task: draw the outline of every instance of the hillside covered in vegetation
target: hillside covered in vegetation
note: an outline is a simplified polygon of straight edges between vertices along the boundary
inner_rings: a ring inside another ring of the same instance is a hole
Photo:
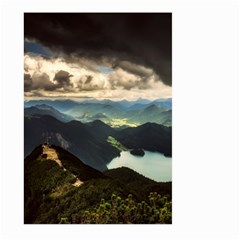
[[[35,223],[47,224],[68,223],[76,224],[81,223],[171,223],[172,219],[171,200],[171,183],[158,183],[143,176],[127,168],[122,168],[110,170],[103,173],[85,164],[78,158],[61,147],[45,145],[39,145],[25,158],[24,163],[25,178],[24,183],[24,222],[28,224]]]

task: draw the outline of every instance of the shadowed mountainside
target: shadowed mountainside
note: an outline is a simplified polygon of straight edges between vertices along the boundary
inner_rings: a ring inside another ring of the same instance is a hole
[[[55,145],[60,146],[68,150],[83,160],[83,162],[97,169],[102,170],[106,170],[106,163],[110,161],[113,158],[119,155],[119,150],[115,148],[106,141],[106,135],[101,133],[99,127],[99,132],[94,132],[92,128],[78,121],[73,121],[65,123],[61,122],[50,116],[43,116],[25,117],[24,122],[24,137],[25,141],[24,146],[25,156],[31,152],[35,147],[43,142],[46,142],[46,138],[48,137],[50,142]]]
[[[147,123],[135,128],[128,128],[124,129],[117,134],[116,137],[118,141],[119,141],[125,146],[130,149],[134,149],[140,148],[151,151],[158,151],[162,153],[166,156],[171,156],[172,154],[172,128],[170,127],[165,127],[165,126],[154,123]]]
[[[119,130],[114,129],[98,120],[91,123],[87,123],[85,124],[75,120],[66,123],[59,121],[53,117],[46,115],[42,116],[27,116],[24,120],[24,140],[25,138],[24,148],[25,156],[31,152],[35,147],[43,142],[46,142],[46,138],[49,138],[50,143],[66,149],[82,159],[83,162],[93,167],[102,171],[107,170],[106,164],[110,162],[114,157],[119,156],[120,150],[113,145],[108,141],[108,137],[111,136],[118,140],[122,145],[130,149],[137,148],[141,148],[152,151],[158,151],[165,154],[167,156],[171,156],[171,128],[152,123],[145,124],[138,127]]]

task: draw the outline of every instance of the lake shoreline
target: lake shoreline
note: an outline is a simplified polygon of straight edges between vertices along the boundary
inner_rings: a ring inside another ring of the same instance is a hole
[[[148,151],[144,149],[145,154],[144,156],[140,156],[132,155],[129,150],[120,152],[120,156],[113,158],[107,165],[107,169],[112,169],[120,167],[127,167],[155,181],[160,182],[171,182],[172,180],[172,158],[170,157],[166,157],[164,154],[157,152]]]

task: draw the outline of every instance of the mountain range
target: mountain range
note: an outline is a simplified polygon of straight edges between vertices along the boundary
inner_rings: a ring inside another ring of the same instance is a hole
[[[45,105],[51,107],[60,112],[64,114],[66,121],[70,118],[78,120],[82,122],[90,122],[96,120],[100,120],[109,125],[113,127],[117,127],[122,128],[130,126],[138,126],[145,123],[150,122],[161,124],[167,126],[171,126],[172,122],[172,110],[171,112],[172,104],[172,99],[159,99],[152,101],[144,99],[139,99],[134,101],[130,101],[124,100],[120,101],[102,100],[90,99],[80,102],[69,100],[36,100],[26,101],[24,104],[25,108],[37,107]],[[55,117],[60,120],[62,119],[56,117],[53,112],[53,114],[47,114]]]
[[[147,123],[137,127],[121,129],[116,129],[111,127],[99,120],[94,121],[90,123],[84,123],[75,120],[68,122],[62,122],[51,116],[47,115],[34,115],[30,117],[26,116],[24,120],[24,154],[26,156],[38,145],[49,140],[51,143],[66,149],[82,159],[83,162],[99,170],[103,171],[107,169],[106,165],[115,157],[120,155],[120,150],[108,141],[109,136],[120,142],[123,146],[130,149],[135,148],[141,148],[152,151],[157,151],[166,155],[167,156],[171,156],[171,150],[172,128],[153,123]]]
[[[58,120],[63,122],[67,122],[75,119],[71,116],[63,113],[59,111],[52,107],[45,104],[40,104],[42,105],[37,105],[30,107],[24,109],[24,116],[29,117],[36,115],[48,115],[54,117]]]
[[[40,105],[44,104],[52,107],[58,110],[59,111],[64,112],[78,105],[78,102],[71,100],[63,99],[65,100],[33,100],[25,101],[24,104],[24,108],[30,107],[38,105]]]

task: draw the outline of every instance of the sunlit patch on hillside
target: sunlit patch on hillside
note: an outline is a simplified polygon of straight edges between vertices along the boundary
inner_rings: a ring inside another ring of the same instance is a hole
[[[108,136],[107,141],[108,142],[114,147],[121,151],[124,151],[129,150],[124,146],[118,141],[113,137],[112,136]]]
[[[116,128],[124,126],[132,127],[136,127],[140,125],[139,123],[133,122],[129,122],[127,118],[121,118],[123,119],[117,118],[113,118],[115,119],[111,119],[111,121],[106,121],[105,123],[109,124],[112,127]]]

